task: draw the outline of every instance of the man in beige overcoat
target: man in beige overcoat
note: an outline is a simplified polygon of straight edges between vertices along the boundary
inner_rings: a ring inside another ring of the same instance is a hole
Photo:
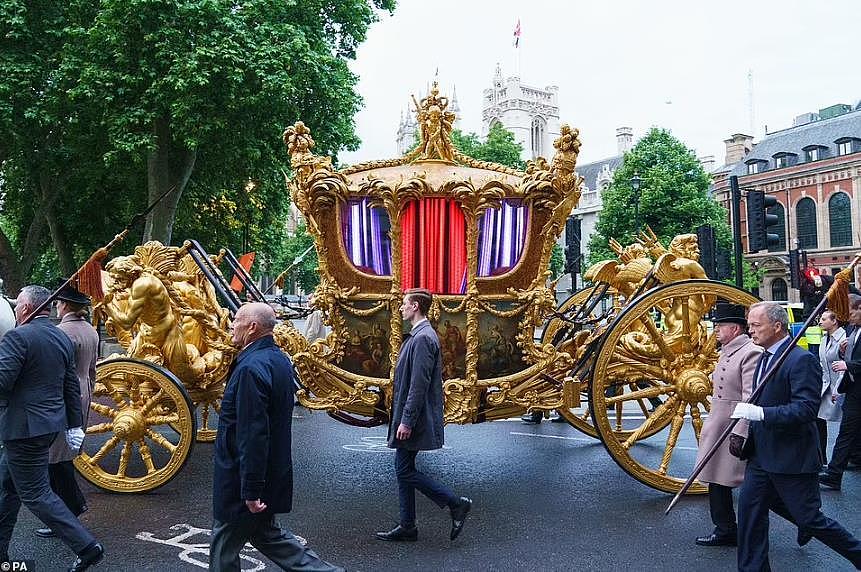
[[[90,403],[96,375],[96,363],[99,347],[99,335],[86,318],[90,298],[71,286],[66,286],[57,296],[57,312],[60,319],[58,326],[71,340],[75,351],[76,372],[80,387],[83,422],[83,429],[87,428],[87,415],[90,409]],[[76,481],[76,473],[72,462],[80,450],[71,450],[61,432],[49,448],[49,475],[51,488],[67,506],[74,515],[78,516],[87,510],[86,501]],[[55,536],[51,528],[40,528],[35,531],[36,536],[45,537]]]
[[[723,303],[718,303],[712,313],[716,337],[721,346],[721,353],[712,376],[713,391],[710,414],[705,422],[701,433],[697,463],[713,445],[733,419],[729,418],[737,403],[747,399],[752,392],[753,378],[762,349],[754,344],[746,334],[745,306]],[[745,462],[731,455],[729,446],[730,440],[726,440],[700,473],[699,480],[708,483],[711,518],[715,527],[713,533],[696,539],[696,544],[703,546],[737,546],[737,524],[733,504],[732,489],[740,485],[744,478]],[[732,433],[747,437],[747,421],[741,420]]]

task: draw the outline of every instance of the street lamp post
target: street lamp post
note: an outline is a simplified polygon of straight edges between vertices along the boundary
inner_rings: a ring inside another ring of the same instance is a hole
[[[636,171],[631,178],[630,183],[633,191],[634,211],[634,232],[639,231],[640,224],[639,211],[640,189],[641,185],[641,179],[638,173]]]

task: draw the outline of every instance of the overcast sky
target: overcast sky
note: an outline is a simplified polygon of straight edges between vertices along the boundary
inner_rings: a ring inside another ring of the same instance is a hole
[[[579,128],[582,144],[580,163],[616,155],[615,128],[632,126],[636,140],[651,126],[666,127],[699,155],[714,155],[718,166],[724,163],[724,139],[734,133],[751,131],[748,72],[752,72],[755,134],[758,140],[766,132],[791,126],[794,116],[838,103],[857,104],[861,96],[861,77],[857,54],[861,4],[859,0],[678,1],[592,0],[548,1],[399,0],[394,14],[373,25],[351,68],[360,78],[358,89],[366,104],[355,119],[362,144],[358,151],[340,154],[342,163],[396,157],[396,132],[401,112],[407,109],[410,94],[421,95],[437,70],[444,95],[456,86],[463,130],[481,133],[481,91],[490,86],[497,62],[506,77],[516,74],[517,56],[512,43],[516,20],[521,19],[520,76],[524,84],[539,87],[558,85],[561,120]]]

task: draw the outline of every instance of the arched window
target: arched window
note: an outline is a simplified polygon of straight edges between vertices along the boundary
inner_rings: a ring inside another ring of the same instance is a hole
[[[539,117],[533,118],[531,129],[531,141],[532,157],[534,158],[539,156],[543,156],[544,152],[543,145],[545,134],[546,125],[543,119]]]
[[[828,203],[830,227],[830,247],[848,246],[852,246],[852,234],[851,211],[850,200],[847,194],[842,192],[837,192],[831,196]]]
[[[774,301],[783,301],[787,300],[788,293],[787,284],[785,280],[781,278],[775,278],[771,284],[771,299]]]
[[[814,248],[818,248],[817,232],[816,207],[812,198],[807,197],[802,199],[797,203],[796,208],[797,235],[799,248],[803,249]]]
[[[786,232],[785,211],[783,205],[779,202],[768,209],[768,213],[778,217],[778,223],[769,229],[774,231],[778,238],[777,244],[768,247],[768,252],[777,252],[786,250]]]

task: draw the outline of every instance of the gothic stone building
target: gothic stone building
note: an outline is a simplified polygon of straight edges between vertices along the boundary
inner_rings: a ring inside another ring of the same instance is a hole
[[[847,105],[839,105],[797,117],[793,127],[767,134],[757,145],[748,135],[737,134],[726,140],[727,152],[726,164],[712,173],[715,197],[730,210],[729,176],[737,175],[741,189],[762,190],[779,201],[769,212],[778,216],[780,223],[777,228],[779,243],[768,250],[746,255],[749,262],[766,271],[759,291],[763,299],[798,301],[798,291],[789,287],[788,250],[796,247],[807,252],[809,265],[816,267],[820,273],[835,273],[844,267],[861,247],[861,124],[861,103],[854,108]],[[741,221],[743,248],[747,251],[747,227],[746,206],[742,198]],[[859,277],[856,271],[856,285]]]

